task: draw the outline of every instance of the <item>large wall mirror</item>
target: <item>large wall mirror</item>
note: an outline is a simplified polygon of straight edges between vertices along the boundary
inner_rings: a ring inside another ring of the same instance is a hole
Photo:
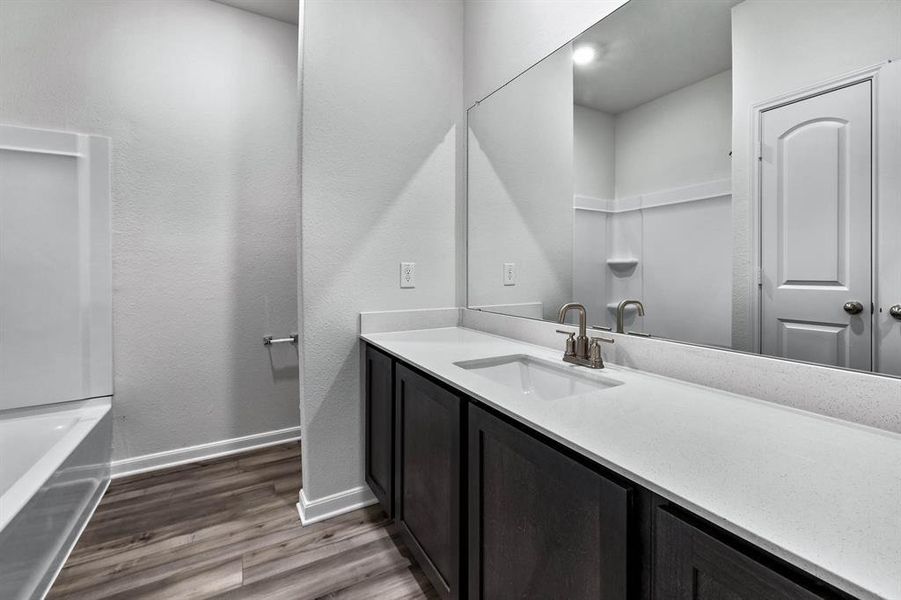
[[[591,326],[901,377],[901,0],[633,0],[468,110],[468,303],[471,308],[556,321],[559,307],[570,300],[586,305]]]

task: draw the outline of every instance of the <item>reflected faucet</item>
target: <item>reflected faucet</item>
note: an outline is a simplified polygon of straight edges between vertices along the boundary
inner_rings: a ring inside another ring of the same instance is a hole
[[[641,301],[633,299],[624,300],[619,303],[616,312],[616,333],[625,333],[624,328],[624,314],[625,308],[631,305],[635,305],[637,308],[639,317],[645,315],[644,307]]]
[[[564,324],[568,311],[576,309],[579,313],[579,333],[577,338],[573,332],[557,330],[557,332],[568,336],[563,361],[591,368],[604,368],[600,346],[601,342],[613,343],[614,339],[599,337],[587,338],[587,312],[583,304],[572,302],[563,305],[560,309],[558,317],[559,323]]]

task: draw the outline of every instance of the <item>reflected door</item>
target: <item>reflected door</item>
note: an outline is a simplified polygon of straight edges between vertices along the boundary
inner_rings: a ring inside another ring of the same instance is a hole
[[[868,370],[872,368],[871,240],[871,83],[865,81],[761,113],[761,350],[763,354],[851,368]]]

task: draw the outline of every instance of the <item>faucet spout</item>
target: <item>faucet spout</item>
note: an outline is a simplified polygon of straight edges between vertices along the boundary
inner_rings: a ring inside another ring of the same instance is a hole
[[[571,310],[577,310],[579,314],[579,337],[586,336],[587,326],[587,313],[584,305],[574,302],[573,302],[562,305],[558,315],[558,322],[562,324],[564,323],[568,312]]]
[[[627,306],[635,305],[639,316],[644,316],[645,312],[644,307],[641,301],[633,299],[624,300],[619,303],[616,313],[616,333],[624,333],[624,313]]]
[[[567,314],[570,310],[574,310],[578,311],[579,317],[579,333],[575,340],[575,358],[582,360],[587,360],[589,348],[589,340],[587,336],[587,312],[583,304],[572,302],[563,305],[559,310],[558,320],[561,324],[565,322]]]

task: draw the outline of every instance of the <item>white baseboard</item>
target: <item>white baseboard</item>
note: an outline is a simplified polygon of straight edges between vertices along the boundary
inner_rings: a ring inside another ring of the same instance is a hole
[[[302,488],[300,492],[300,500],[297,505],[302,525],[308,525],[328,519],[361,508],[375,504],[377,499],[366,485],[340,492],[311,502],[306,497]]]
[[[114,461],[111,464],[111,477],[115,479],[127,476],[171,467],[202,460],[206,460],[266,447],[300,439],[301,427],[293,427],[207,443],[188,447]]]

